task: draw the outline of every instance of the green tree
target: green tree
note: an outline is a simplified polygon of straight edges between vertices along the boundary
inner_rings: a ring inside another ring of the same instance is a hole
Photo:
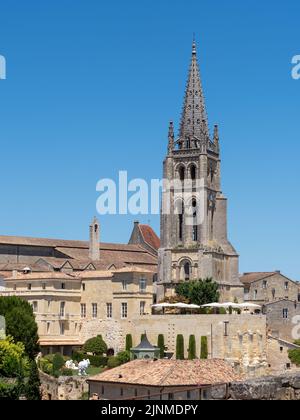
[[[115,368],[121,365],[121,363],[117,356],[113,356],[109,358],[108,361],[107,365],[109,369]]]
[[[52,372],[55,377],[57,377],[59,376],[59,372],[64,366],[65,365],[65,361],[62,355],[58,353],[56,353],[53,358],[52,367]]]
[[[98,355],[98,356],[102,355],[107,352],[108,348],[101,335],[97,335],[99,336],[87,340],[83,347],[83,350],[88,353],[92,353],[94,355]]]
[[[207,359],[208,357],[208,341],[206,336],[202,336],[201,339],[201,351],[200,358],[203,359]]]
[[[162,359],[164,358],[165,350],[165,346],[164,335],[160,334],[158,337],[158,346],[160,349],[160,358]]]
[[[184,339],[183,335],[177,335],[176,344],[176,359],[179,360],[184,360]]]
[[[39,351],[38,339],[39,341],[38,333],[38,329],[32,309],[30,304],[26,301],[14,296],[12,297],[0,297],[0,315],[4,315],[6,322],[6,331],[7,335],[12,336],[15,342],[20,342],[24,344],[26,354],[32,361]]]
[[[191,335],[189,339],[188,360],[195,360],[196,358],[196,340],[194,335]]]
[[[218,302],[220,296],[218,290],[219,285],[210,278],[202,280],[198,280],[190,282],[180,283],[176,288],[176,294],[182,296],[188,299],[190,303],[198,305],[203,305],[214,302]]]
[[[293,364],[295,364],[298,368],[300,365],[300,349],[292,349],[294,350],[289,350],[288,353],[289,358]]]
[[[41,385],[39,375],[38,369],[37,365],[35,361],[31,361],[30,365],[30,369],[28,381],[25,387],[25,393],[27,400],[41,400],[41,396],[40,385]]]
[[[4,340],[0,340],[0,376],[13,378],[18,377],[22,377],[24,371],[26,360],[24,357],[25,353],[24,345],[21,343],[14,344],[12,337],[8,337]]]
[[[130,352],[128,351],[125,351],[118,353],[116,357],[117,357],[117,358],[120,363],[120,364],[124,364],[129,362],[130,360]]]
[[[126,337],[126,347],[125,345],[126,351],[129,351],[129,353],[132,347],[133,349],[133,341],[132,336],[131,334],[127,334]]]

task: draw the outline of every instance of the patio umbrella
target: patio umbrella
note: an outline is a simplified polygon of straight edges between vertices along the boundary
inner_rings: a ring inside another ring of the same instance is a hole
[[[261,305],[256,304],[252,303],[243,303],[238,306],[242,309],[248,309],[246,308],[251,309],[262,309]]]

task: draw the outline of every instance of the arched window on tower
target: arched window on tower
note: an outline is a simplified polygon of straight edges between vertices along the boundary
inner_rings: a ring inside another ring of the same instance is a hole
[[[197,203],[196,199],[193,199],[192,203],[193,221],[192,238],[193,241],[196,242],[198,241],[198,228],[197,207]]]
[[[178,218],[178,239],[181,243],[183,241],[184,217],[184,204],[182,200],[178,200],[176,203],[175,208],[175,213],[177,214]]]
[[[192,180],[195,180],[196,178],[196,166],[194,165],[192,165],[190,169],[190,175]]]
[[[182,181],[186,180],[185,179],[185,170],[184,166],[181,166],[179,169],[179,179]]]
[[[191,266],[189,262],[186,262],[184,265],[184,279],[185,281],[189,281],[191,277]]]

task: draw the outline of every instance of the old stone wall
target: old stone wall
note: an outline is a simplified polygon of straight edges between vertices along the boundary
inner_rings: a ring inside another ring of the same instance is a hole
[[[265,375],[267,367],[267,351],[266,320],[265,316],[257,315],[167,315],[147,316],[126,320],[115,321],[111,320],[91,320],[85,323],[82,329],[80,341],[84,342],[89,338],[101,334],[109,346],[117,352],[125,349],[125,339],[127,334],[131,334],[133,338],[133,344],[138,346],[142,334],[146,333],[151,343],[157,344],[158,335],[163,333],[168,352],[175,353],[176,349],[176,339],[178,334],[182,334],[184,338],[185,356],[188,356],[189,335],[195,335],[196,341],[196,355],[200,357],[200,344],[202,335],[208,338],[208,346],[209,358],[218,358],[227,360],[238,369],[250,376]]]
[[[84,394],[88,392],[88,385],[86,381],[87,378],[75,377],[65,377],[55,378],[44,373],[40,371],[39,373],[41,382],[42,396],[44,400],[80,400]]]
[[[233,400],[300,400],[300,369],[295,373],[286,374],[279,376],[262,377],[263,378],[236,383],[232,383],[230,387],[230,399]]]

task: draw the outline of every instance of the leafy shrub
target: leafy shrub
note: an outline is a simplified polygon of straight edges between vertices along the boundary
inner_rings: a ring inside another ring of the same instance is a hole
[[[106,366],[108,361],[108,357],[102,356],[96,356],[84,355],[83,359],[80,360],[87,359],[89,359],[92,366],[97,367],[99,367]]]
[[[128,351],[123,351],[125,352],[121,352],[117,354],[117,358],[120,363],[120,364],[124,364],[129,362],[130,360],[130,352]]]
[[[49,375],[51,375],[53,372],[53,365],[50,361],[45,358],[40,358],[38,362],[39,366],[40,369],[45,373]]]
[[[201,339],[201,351],[200,358],[203,359],[207,359],[208,357],[208,341],[206,336],[202,336]]]
[[[24,356],[25,348],[23,344],[19,343],[15,344],[12,338],[9,337],[4,340],[0,340],[0,375],[6,377],[16,377],[20,375],[23,371],[23,365],[25,361]]]
[[[65,363],[64,359],[62,355],[58,353],[56,353],[53,358],[53,374],[55,377],[59,376],[59,371],[64,367]]]
[[[117,357],[113,356],[108,359],[108,363],[107,364],[108,368],[110,368],[110,369],[118,367],[121,364],[119,359]]]
[[[60,374],[61,372],[61,376],[73,376],[74,373],[73,373],[72,369],[62,368]]]
[[[176,359],[179,360],[184,360],[184,339],[183,335],[177,335],[176,344]]]
[[[294,364],[299,367],[300,365],[300,351],[299,349],[295,349],[293,350],[289,350],[288,353],[289,358],[293,364]]]
[[[91,353],[94,355],[103,355],[104,353],[106,354],[108,348],[101,335],[97,335],[99,336],[90,339],[85,343],[83,347],[83,351],[87,353]]]
[[[189,343],[188,358],[190,360],[195,360],[196,358],[196,340],[194,335],[191,335],[189,339]]]
[[[83,360],[87,358],[86,354],[82,353],[84,352],[79,352],[75,351],[72,354],[72,360],[77,362],[81,362]]]

